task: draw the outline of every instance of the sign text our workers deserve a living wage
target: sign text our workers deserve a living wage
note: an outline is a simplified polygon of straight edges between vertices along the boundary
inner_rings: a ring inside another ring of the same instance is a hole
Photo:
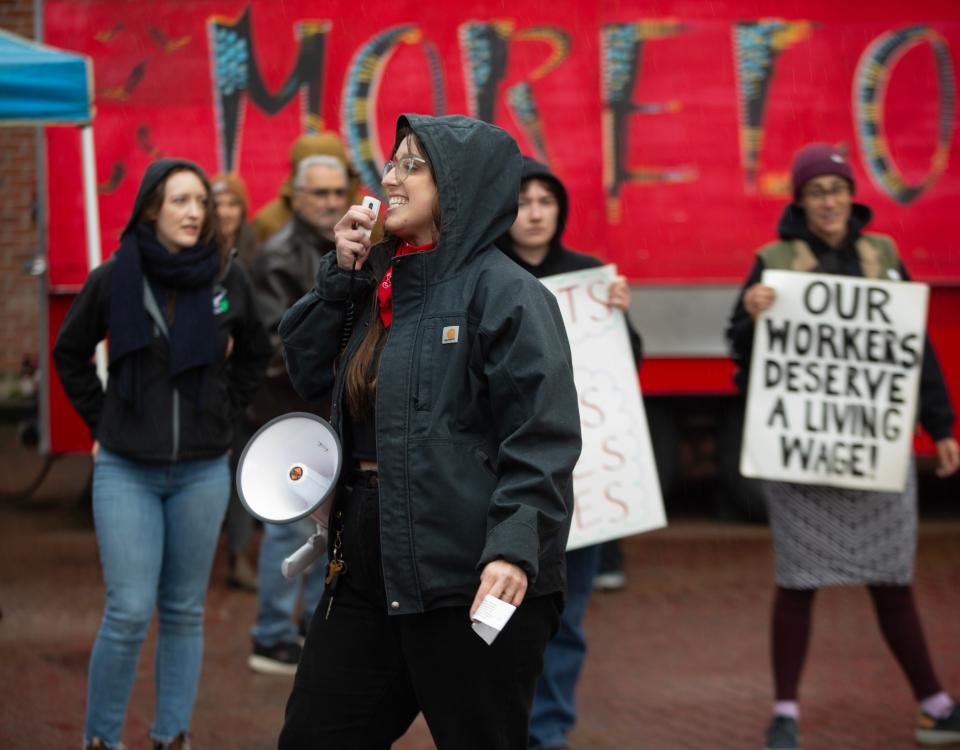
[[[928,287],[923,284],[779,271],[765,271],[762,282],[776,289],[776,301],[757,321],[752,358],[740,471],[747,477],[873,490],[900,491],[905,487],[917,409],[919,380],[924,348]]]

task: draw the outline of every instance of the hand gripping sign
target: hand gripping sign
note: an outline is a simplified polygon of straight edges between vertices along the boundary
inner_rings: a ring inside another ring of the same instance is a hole
[[[617,271],[612,264],[598,268],[546,277],[540,280],[557,296],[572,351],[574,374],[579,400],[583,449],[574,473],[575,498],[568,550],[666,526],[666,518],[643,403],[623,312],[607,304],[609,286]]]
[[[906,482],[917,410],[929,288],[923,284],[782,271],[765,271],[762,282],[776,289],[776,301],[758,320],[755,331],[740,469],[744,476],[829,486],[884,491],[902,491]]]

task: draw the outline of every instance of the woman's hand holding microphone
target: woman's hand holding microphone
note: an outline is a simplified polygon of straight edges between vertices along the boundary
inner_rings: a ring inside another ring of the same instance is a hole
[[[353,205],[334,227],[338,267],[344,270],[349,271],[361,269],[369,254],[370,248],[370,235],[376,219],[373,211],[360,205]]]

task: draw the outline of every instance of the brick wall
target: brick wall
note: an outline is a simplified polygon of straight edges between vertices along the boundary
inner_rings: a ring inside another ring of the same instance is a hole
[[[0,128],[0,399],[8,397],[9,375],[18,371],[24,354],[36,359],[38,352],[39,283],[37,279],[22,273],[22,266],[34,256],[37,246],[37,235],[34,215],[36,188],[36,137],[34,128]],[[0,0],[0,28],[33,39],[34,0]]]

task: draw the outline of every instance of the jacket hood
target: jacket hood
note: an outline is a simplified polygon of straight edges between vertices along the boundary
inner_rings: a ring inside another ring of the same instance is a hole
[[[210,194],[211,186],[204,171],[196,164],[188,160],[176,158],[163,158],[152,162],[147,168],[141,180],[130,218],[120,236],[123,237],[133,230],[140,222],[141,216],[148,198],[156,186],[166,178],[174,170],[186,169],[195,172]]]
[[[432,164],[441,206],[441,222],[438,246],[434,252],[425,255],[430,284],[453,275],[470,259],[490,246],[512,226],[517,214],[521,168],[521,156],[516,142],[506,131],[482,121],[463,116],[435,117],[406,113],[398,118],[397,128],[407,124],[420,141]]]
[[[777,231],[780,238],[784,240],[800,239],[809,242],[813,236],[807,225],[805,212],[796,202],[791,202],[786,206],[778,224]],[[864,204],[852,203],[851,214],[848,224],[848,236],[856,237],[865,229],[872,219],[872,210]]]

